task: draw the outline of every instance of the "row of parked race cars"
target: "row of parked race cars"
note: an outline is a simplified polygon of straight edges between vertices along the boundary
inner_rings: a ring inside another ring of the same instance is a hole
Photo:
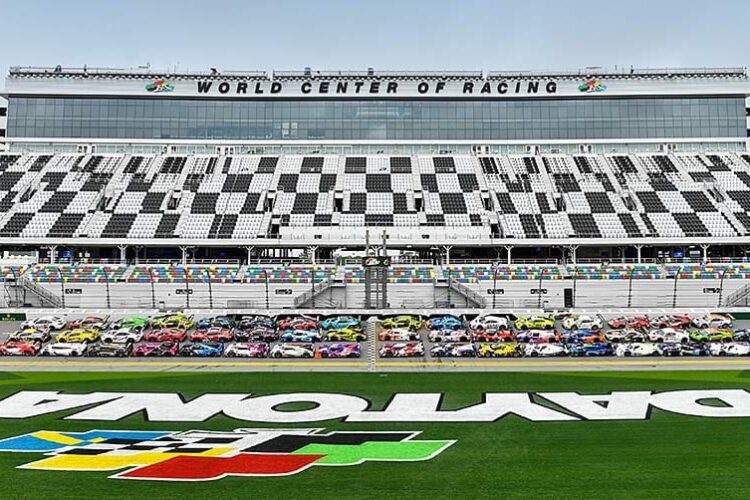
[[[432,357],[599,356],[750,355],[750,331],[735,329],[733,319],[730,315],[713,314],[691,317],[685,315],[633,316],[605,319],[598,316],[565,313],[560,315],[505,316],[485,315],[468,320],[451,315],[435,315],[426,319],[411,315],[396,315],[378,320],[379,357],[423,357],[426,353],[422,335],[433,345],[427,349]],[[69,321],[61,317],[49,316],[28,320],[0,346],[0,355],[45,356],[175,356],[333,358],[361,357],[360,342],[368,339],[361,320],[352,316],[317,318],[306,316],[215,316],[198,319],[181,313],[171,313],[156,317],[130,316],[114,320],[107,317],[89,316]]]

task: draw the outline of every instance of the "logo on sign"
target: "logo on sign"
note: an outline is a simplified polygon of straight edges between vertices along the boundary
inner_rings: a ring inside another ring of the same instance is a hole
[[[170,84],[168,80],[164,79],[160,79],[162,80],[157,80],[145,86],[146,90],[149,92],[155,93],[170,92],[174,90],[174,86]]]
[[[193,289],[184,289],[180,288],[175,291],[175,293],[178,295],[185,295],[183,294],[192,295],[193,293]]]
[[[601,80],[593,79],[579,85],[577,89],[581,92],[587,93],[602,92],[607,90],[607,86],[602,83]]]
[[[540,294],[544,295],[548,294],[548,290],[545,288],[541,288],[543,289],[531,289],[530,292],[533,295]]]

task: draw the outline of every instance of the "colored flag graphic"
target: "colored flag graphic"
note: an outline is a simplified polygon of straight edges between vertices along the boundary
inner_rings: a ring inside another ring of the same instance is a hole
[[[158,80],[146,85],[146,90],[150,92],[156,92],[154,93],[165,92],[169,92],[174,90],[174,86],[170,84],[168,80]]]
[[[332,432],[324,434],[321,429],[239,429],[231,432],[195,431],[174,432],[166,431],[130,431],[98,430],[76,433],[41,431],[0,440],[0,451],[13,452],[44,453],[44,458],[19,466],[20,469],[76,471],[99,471],[115,472],[110,477],[124,479],[178,481],[203,481],[220,479],[227,476],[278,476],[296,474],[312,466],[341,466],[356,465],[368,461],[419,461],[431,459],[453,444],[454,440],[413,440],[420,432]]]

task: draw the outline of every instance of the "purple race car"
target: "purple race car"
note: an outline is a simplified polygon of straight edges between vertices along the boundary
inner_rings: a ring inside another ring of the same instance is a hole
[[[329,344],[323,344],[317,349],[321,358],[345,358],[349,357],[356,358],[360,358],[360,346],[356,343],[333,343]]]
[[[224,354],[227,357],[263,358],[268,357],[268,346],[266,343],[258,342],[251,342],[249,343],[235,343],[230,345],[225,349]]]
[[[172,356],[176,356],[179,351],[179,343],[175,342],[144,342],[137,345],[133,351],[132,356],[139,357],[151,357]]]

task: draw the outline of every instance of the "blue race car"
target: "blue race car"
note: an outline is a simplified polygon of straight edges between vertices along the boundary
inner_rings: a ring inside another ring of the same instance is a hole
[[[613,350],[609,344],[599,343],[577,343],[568,345],[568,352],[570,356],[610,356],[614,355]]]
[[[674,342],[675,343],[662,343],[657,346],[657,350],[661,356],[707,356],[709,353],[709,348],[704,345],[706,344],[686,344]]]
[[[215,343],[211,342],[196,342],[198,343],[187,344],[181,347],[179,351],[179,356],[215,357],[221,357],[224,351],[224,343],[222,342]]]
[[[281,334],[280,339],[281,342],[315,342],[321,340],[321,336],[318,330],[288,330]]]
[[[438,316],[430,318],[427,322],[428,329],[433,330],[455,330],[465,328],[464,322],[459,318],[455,316],[449,315],[442,316]]]
[[[217,316],[213,317],[202,318],[198,321],[196,325],[196,330],[206,330],[212,327],[218,327],[232,329],[235,325],[235,321],[231,318],[227,316]]]
[[[345,328],[358,327],[360,326],[360,320],[352,316],[338,316],[336,317],[328,318],[322,321],[320,325],[323,330],[340,330]]]

